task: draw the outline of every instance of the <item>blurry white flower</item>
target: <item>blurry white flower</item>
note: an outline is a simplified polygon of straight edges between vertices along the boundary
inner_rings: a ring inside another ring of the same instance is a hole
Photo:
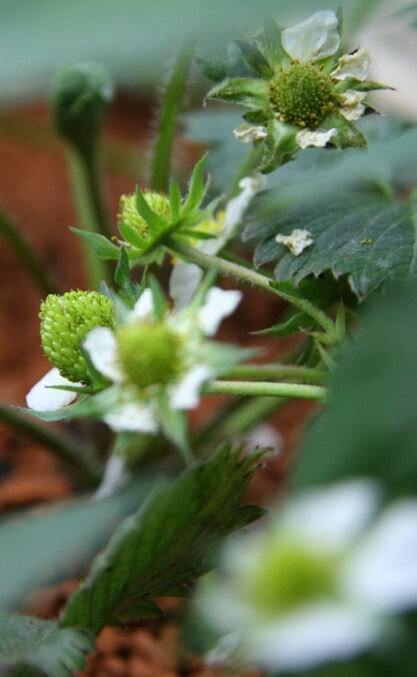
[[[284,244],[294,256],[300,255],[303,251],[314,243],[311,233],[307,230],[301,229],[294,229],[290,235],[286,236],[282,234],[278,234],[275,238],[275,242]]]
[[[335,13],[330,10],[323,10],[314,14],[303,22],[282,31],[282,45],[289,56],[293,59],[302,62],[314,61],[335,54],[340,46],[340,35],[338,29],[338,19]]]
[[[251,451],[256,447],[263,448],[271,450],[271,455],[279,455],[283,448],[283,438],[273,426],[265,422],[263,422],[250,430],[244,437],[246,447]]]
[[[44,412],[65,407],[73,402],[77,397],[77,393],[66,390],[56,390],[53,386],[66,387],[80,386],[83,384],[70,382],[69,380],[61,376],[57,368],[52,368],[33,386],[26,396],[27,406],[32,409]]]
[[[257,174],[252,177],[244,177],[239,182],[240,193],[226,204],[225,212],[218,214],[216,219],[211,221],[208,225],[208,230],[217,237],[206,240],[199,240],[194,243],[195,248],[207,254],[214,255],[218,253],[233,236],[252,198],[265,186],[266,180],[264,176]],[[169,287],[169,292],[174,302],[177,310],[181,310],[188,305],[202,277],[202,270],[197,266],[180,260],[175,263],[170,276]]]
[[[343,80],[349,78],[355,79],[360,81],[364,81],[368,78],[371,64],[371,59],[369,51],[365,48],[361,48],[353,53],[344,55],[339,58],[337,67],[332,73],[332,77],[338,80]]]
[[[279,514],[272,516],[264,530],[232,540],[225,549],[220,571],[207,577],[202,583],[197,594],[197,607],[209,623],[222,634],[239,633],[242,645],[252,660],[267,669],[300,670],[324,663],[349,657],[367,648],[382,636],[389,615],[417,606],[417,500],[405,500],[388,507],[375,524],[369,524],[378,504],[379,495],[376,486],[365,480],[342,484],[302,495]]]

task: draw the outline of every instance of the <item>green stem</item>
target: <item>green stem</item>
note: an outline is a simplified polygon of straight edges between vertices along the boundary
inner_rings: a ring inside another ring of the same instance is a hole
[[[326,381],[327,373],[319,369],[294,365],[273,364],[255,365],[250,365],[240,365],[232,368],[225,374],[225,378],[230,379],[280,379],[293,378],[314,383],[322,383]]]
[[[81,448],[79,445],[75,446],[68,441],[37,424],[27,418],[15,413],[10,407],[0,404],[0,420],[21,433],[53,450],[59,458],[67,464],[89,485],[93,486],[97,485],[100,481],[102,473],[100,464],[97,462],[89,448]]]
[[[189,70],[194,50],[195,40],[187,40],[181,48],[178,54],[170,80],[167,87],[159,119],[156,142],[152,161],[151,180],[151,186],[154,191],[168,191],[172,150],[182,98],[185,90]]]
[[[312,303],[306,299],[279,289],[272,286],[269,278],[251,269],[230,261],[228,261],[220,257],[207,254],[178,241],[170,236],[165,242],[166,246],[170,252],[198,265],[204,269],[209,269],[216,267],[222,275],[230,276],[271,293],[275,294],[294,305],[314,319],[324,330],[334,338],[337,338],[337,332],[334,322],[324,313]]]
[[[69,168],[80,225],[83,230],[102,234],[108,236],[109,230],[100,188],[98,165],[96,151],[82,153],[75,149],[70,148],[67,155]],[[83,248],[88,278],[92,287],[97,288],[102,280],[111,281],[112,277],[106,263],[93,252],[87,244],[83,244]]]
[[[46,267],[32,248],[23,236],[18,227],[3,210],[0,210],[0,232],[10,247],[12,248],[24,267],[30,275],[44,295],[57,292],[57,286],[53,281]]]
[[[218,380],[207,383],[203,390],[204,394],[217,394],[237,396],[254,396],[287,397],[325,401],[327,394],[326,388],[320,386],[290,383],[273,383],[265,381],[264,382],[234,381]]]

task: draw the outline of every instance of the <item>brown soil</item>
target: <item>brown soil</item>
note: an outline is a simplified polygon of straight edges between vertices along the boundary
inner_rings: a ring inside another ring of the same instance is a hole
[[[40,105],[26,110],[12,111],[11,122],[0,124],[0,205],[14,218],[46,264],[62,290],[86,286],[82,271],[79,243],[67,227],[78,224],[72,203],[64,156],[57,142],[45,145],[15,134],[16,125],[25,128],[25,123],[39,123],[43,129],[48,117],[46,106]],[[24,404],[24,395],[49,367],[40,350],[37,317],[41,295],[12,252],[0,240],[0,371],[0,402]],[[173,677],[178,674],[198,674],[205,677],[221,674],[204,666],[198,658],[181,653],[172,600],[168,605],[166,619],[158,623],[148,623],[124,630],[106,629],[98,638],[96,655],[90,659],[83,676]],[[62,498],[72,492],[71,480],[51,453],[2,425],[0,429],[0,510],[4,511]],[[271,460],[256,475],[249,492],[248,500],[264,503],[272,501],[285,473],[301,428],[312,408],[309,403],[295,402],[274,417],[274,423],[284,439],[284,454]],[[282,309],[279,300],[267,299],[250,289],[237,313],[224,324],[220,338],[239,342],[244,334],[247,345],[262,346],[266,342],[248,333],[273,323]],[[114,106],[107,124],[106,137],[135,149],[142,148],[149,135],[150,103],[138,100],[123,100]],[[76,583],[66,582],[59,586],[34,596],[28,608],[30,612],[50,617],[56,615]],[[135,179],[109,170],[105,175],[105,185],[110,215],[114,223],[120,194],[134,189]],[[207,398],[203,407],[193,416],[193,420],[204,418],[223,403],[223,398]],[[277,359],[277,342],[269,342],[264,359]],[[281,341],[278,350],[285,350],[287,341]]]

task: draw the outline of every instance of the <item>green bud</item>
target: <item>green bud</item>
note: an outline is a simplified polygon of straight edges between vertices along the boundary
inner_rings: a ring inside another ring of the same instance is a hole
[[[142,238],[146,239],[148,235],[148,226],[144,218],[138,213],[136,205],[136,193],[126,195],[121,195],[118,216],[119,221],[128,225],[135,230]],[[170,203],[168,198],[163,194],[151,191],[144,191],[143,196],[149,207],[159,216],[166,218],[170,216]]]
[[[271,107],[281,121],[292,124],[302,128],[306,127],[313,129],[317,127],[327,114],[333,110],[338,102],[339,98],[335,90],[331,77],[316,66],[310,63],[293,62],[288,69],[282,71],[269,83]]]
[[[246,572],[243,582],[244,589],[249,599],[266,614],[276,615],[278,613],[285,612],[302,604],[312,602],[324,596],[331,596],[335,586],[335,560],[327,554],[313,551],[292,542],[278,543],[274,544],[269,542],[264,548],[257,561],[257,565]]]
[[[65,66],[57,72],[52,82],[50,98],[51,102],[53,123],[58,133],[83,152],[89,152],[96,141],[102,121],[113,95],[113,88],[107,71],[99,65],[94,63],[81,63]]]
[[[87,384],[90,382],[87,366],[80,347],[82,342],[89,331],[98,326],[113,327],[114,323],[114,313],[112,301],[106,296],[94,291],[82,291],[71,291],[61,295],[50,294],[41,305],[39,316],[41,323],[40,327],[41,343],[45,354],[53,366],[59,369],[61,375],[71,381]]]
[[[127,325],[120,328],[117,332],[119,359],[121,366],[128,379],[140,388],[158,384],[164,385],[173,380],[180,368],[180,338],[171,330],[163,324],[143,323],[139,325]]]

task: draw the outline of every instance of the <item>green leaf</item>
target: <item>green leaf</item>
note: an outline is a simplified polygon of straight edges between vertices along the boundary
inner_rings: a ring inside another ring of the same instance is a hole
[[[82,625],[97,634],[104,625],[131,612],[139,603],[157,598],[179,589],[211,568],[209,552],[220,538],[258,518],[263,512],[254,506],[239,507],[253,472],[254,456],[238,461],[239,451],[232,451],[224,445],[209,461],[195,465],[181,475],[173,484],[162,486],[153,493],[136,514],[122,522],[105,550],[94,562],[87,578],[70,599],[60,624],[64,627]]]
[[[268,16],[264,23],[264,31],[263,35],[264,51],[267,58],[273,67],[276,68],[286,59],[288,59],[288,56],[284,50],[281,43],[281,31],[274,19]]]
[[[256,44],[241,40],[234,40],[234,43],[237,44],[241,51],[244,60],[247,64],[249,68],[253,73],[256,76],[269,79],[273,76],[273,70]]]
[[[167,301],[163,290],[158,280],[154,275],[150,275],[148,280],[149,286],[151,289],[155,316],[158,321],[162,321],[164,316],[167,309]]]
[[[50,677],[69,677],[85,666],[85,654],[93,650],[94,646],[88,632],[81,629],[59,629],[56,621],[42,620],[33,617],[0,612],[0,667],[11,666],[16,666],[21,669],[25,667],[34,669],[35,674],[41,674]]]
[[[233,102],[255,109],[261,108],[262,109],[269,106],[268,95],[269,93],[268,84],[265,80],[258,78],[230,78],[215,86],[207,93],[206,98],[211,99],[219,99],[224,101]]]
[[[124,222],[119,222],[118,227],[119,231],[124,240],[131,245],[141,251],[146,248],[149,242],[140,236],[135,228]]]
[[[355,335],[354,340],[346,345],[339,357],[339,363],[330,380],[331,403],[313,424],[303,446],[292,478],[295,485],[301,487],[342,480],[348,477],[369,476],[383,482],[388,496],[417,492],[417,352],[415,348],[417,344],[417,291],[414,284],[407,284],[379,298],[363,319],[363,323]]]
[[[312,325],[312,321],[311,317],[302,312],[297,312],[284,322],[279,323],[268,328],[256,332],[257,335],[271,334],[277,337],[284,337],[289,336],[303,329],[306,329]]]
[[[129,260],[124,247],[121,247],[117,266],[115,272],[115,281],[121,290],[128,303],[133,307],[139,295],[140,287],[131,280],[130,271]]]
[[[184,204],[181,210],[181,216],[182,218],[187,216],[197,208],[199,207],[206,191],[207,185],[204,181],[203,170],[207,160],[207,153],[205,153],[196,164],[193,170],[190,181],[188,194]]]
[[[139,187],[137,185],[136,192],[136,206],[139,214],[145,220],[152,238],[156,237],[161,231],[165,230],[167,226],[167,222],[150,208],[143,195]]]
[[[179,186],[177,182],[173,178],[170,183],[169,195],[171,214],[171,220],[174,224],[178,219],[180,214],[181,200],[181,194]]]
[[[82,240],[86,242],[94,252],[103,259],[117,260],[119,257],[119,248],[108,240],[106,237],[100,234],[86,231],[71,227],[70,230],[78,236]]]
[[[347,274],[350,287],[359,299],[363,299],[385,281],[390,279],[413,278],[417,275],[416,249],[417,245],[417,203],[396,204],[376,192],[367,194],[362,192],[345,191],[332,196],[324,195],[316,203],[307,202],[294,208],[254,219],[246,230],[245,238],[263,238],[255,252],[254,260],[257,267],[276,260],[275,275],[278,280],[291,280],[296,284],[311,274],[317,276],[328,270],[337,278]],[[312,235],[314,243],[297,257],[293,256],[284,245],[276,243],[275,237],[278,233],[289,234],[296,228],[307,229]]]
[[[226,78],[228,74],[228,65],[222,61],[205,59],[197,56],[196,61],[202,74],[208,79],[214,82],[220,82]]]

